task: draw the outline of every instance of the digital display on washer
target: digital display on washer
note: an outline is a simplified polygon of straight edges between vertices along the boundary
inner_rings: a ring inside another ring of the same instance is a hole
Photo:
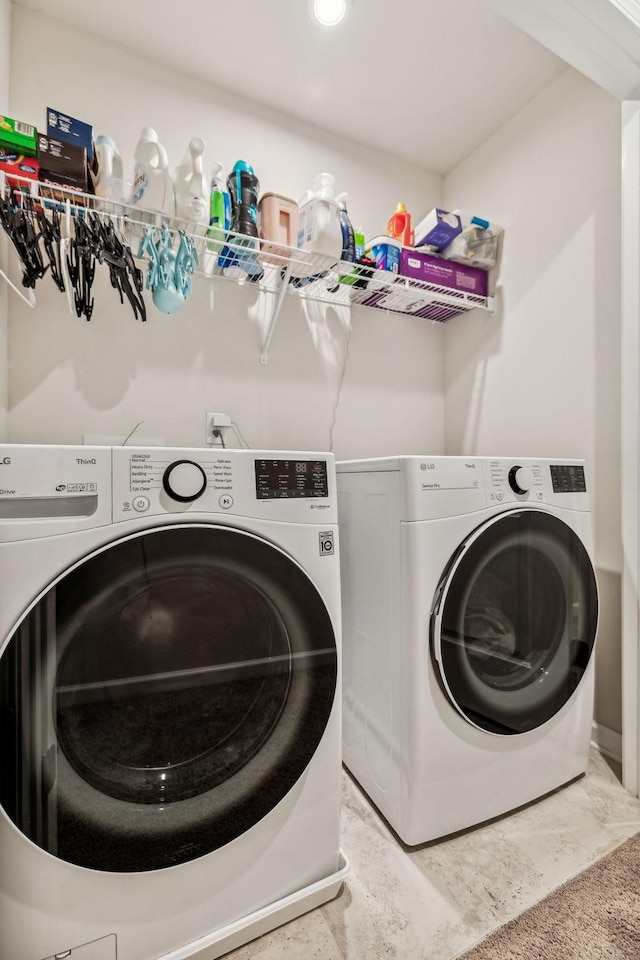
[[[322,460],[277,460],[264,459],[255,461],[256,495],[258,499],[307,498],[323,498],[329,495],[328,487],[327,464]]]
[[[583,466],[579,465],[550,465],[553,493],[586,492],[586,480]]]

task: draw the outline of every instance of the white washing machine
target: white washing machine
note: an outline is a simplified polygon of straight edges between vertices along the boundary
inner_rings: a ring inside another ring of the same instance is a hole
[[[340,599],[335,468],[331,454],[225,450],[1,445],[0,460],[0,957],[15,960],[188,960],[209,960],[336,895],[348,868],[340,852]]]
[[[599,601],[593,564],[591,522],[584,464],[577,461],[412,456],[337,463],[342,577],[343,637],[343,761],[405,844],[416,845],[465,829],[524,805],[581,775],[586,770],[592,725],[594,656]]]

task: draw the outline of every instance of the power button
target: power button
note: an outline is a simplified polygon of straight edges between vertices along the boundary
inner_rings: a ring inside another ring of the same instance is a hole
[[[136,496],[132,501],[132,505],[134,509],[138,512],[145,512],[149,508],[150,504],[149,500],[144,496]]]

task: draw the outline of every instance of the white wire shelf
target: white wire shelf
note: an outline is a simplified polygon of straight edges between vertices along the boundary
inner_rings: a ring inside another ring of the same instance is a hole
[[[198,255],[199,263],[193,274],[211,278],[216,277],[242,284],[250,284],[277,296],[263,345],[262,361],[267,363],[268,347],[285,295],[347,307],[357,304],[391,313],[444,322],[462,313],[477,309],[494,313],[495,299],[385,271],[333,259],[262,239],[254,239],[230,232],[212,236],[211,228],[175,218],[167,218],[131,205],[32,180],[19,181],[0,170],[0,196],[7,198],[13,186],[14,202],[41,205],[46,209],[55,206],[62,216],[82,216],[91,211],[111,221],[138,261],[140,242],[149,228],[161,229],[165,224],[176,236],[181,231],[190,239]]]

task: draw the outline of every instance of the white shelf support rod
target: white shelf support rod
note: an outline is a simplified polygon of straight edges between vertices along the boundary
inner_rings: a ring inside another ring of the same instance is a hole
[[[276,302],[269,323],[264,340],[261,356],[261,363],[265,366],[268,362],[268,354],[269,348],[285,295],[287,291],[292,269],[292,262],[289,260],[282,278],[280,289],[278,290]]]

